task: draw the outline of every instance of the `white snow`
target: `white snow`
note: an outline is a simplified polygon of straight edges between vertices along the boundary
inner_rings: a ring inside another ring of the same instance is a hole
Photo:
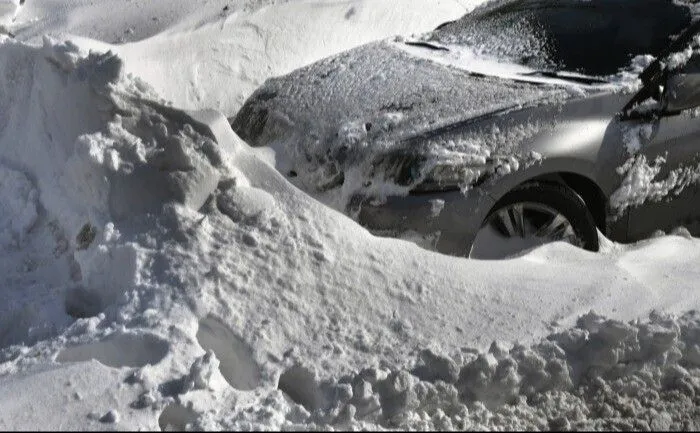
[[[7,26],[11,25],[14,21],[17,15],[21,9],[23,1],[17,0],[0,0],[0,29],[6,32]]]
[[[232,115],[252,89],[266,78],[372,39],[426,30],[443,21],[459,17],[471,2],[408,0],[402,9],[387,1],[346,1],[234,2],[226,12],[219,2],[109,2],[123,14],[102,14],[105,2],[28,1],[12,25],[18,39],[2,37],[0,46],[0,140],[0,429],[185,429],[441,428],[510,429],[579,428],[696,429],[700,357],[700,323],[697,315],[700,242],[680,232],[625,247],[603,239],[603,251],[594,254],[557,242],[508,261],[482,262],[436,254],[403,240],[379,238],[295,188],[232,132],[223,114],[213,111],[189,112],[182,108],[215,108]],[[122,31],[140,42],[109,46]]]
[[[23,239],[38,219],[37,208],[38,195],[37,191],[29,180],[23,173],[4,167],[0,165],[0,202],[4,203],[0,214],[0,245],[6,248],[10,246],[20,247]]]

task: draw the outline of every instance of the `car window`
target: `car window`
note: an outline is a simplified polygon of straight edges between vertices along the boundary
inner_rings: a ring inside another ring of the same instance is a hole
[[[466,45],[482,53],[534,68],[564,70],[598,76],[612,75],[627,67],[635,56],[648,54],[659,56],[674,37],[690,25],[690,9],[668,0],[515,0],[498,3],[490,8],[483,8],[435,31],[433,37],[447,44]]]

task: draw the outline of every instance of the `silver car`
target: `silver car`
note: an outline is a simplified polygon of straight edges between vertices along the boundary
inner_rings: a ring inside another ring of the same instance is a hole
[[[440,252],[486,259],[510,257],[549,241],[566,241],[591,251],[599,250],[599,232],[617,242],[631,242],[682,226],[695,235],[700,229],[700,20],[694,4],[668,0],[508,0],[491,2],[422,36],[372,43],[326,59],[267,82],[251,96],[230,123],[239,136],[253,146],[271,146],[276,152],[276,165],[293,183],[338,207],[375,232],[397,235],[405,232],[418,233]]]

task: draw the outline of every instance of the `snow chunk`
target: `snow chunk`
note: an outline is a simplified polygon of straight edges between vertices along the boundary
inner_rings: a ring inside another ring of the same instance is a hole
[[[113,409],[112,409],[99,418],[99,421],[103,423],[113,424],[117,424],[120,420],[120,416],[119,412]]]
[[[27,233],[36,223],[38,216],[37,208],[38,202],[38,192],[32,182],[21,172],[0,165],[0,201],[1,205],[0,210],[0,248],[19,245]]]
[[[184,391],[208,389],[212,389],[212,382],[219,368],[220,363],[213,351],[207,351],[207,353],[201,357],[197,358],[190,368],[190,372],[185,382]]]
[[[649,163],[645,155],[636,155],[625,162],[616,172],[624,176],[621,186],[610,196],[610,205],[620,212],[629,207],[639,206],[646,202],[657,202],[673,194],[678,195],[688,186],[700,182],[700,165],[679,167],[669,172],[664,179],[656,180],[657,176],[661,173],[662,167],[666,162],[665,158],[659,156],[653,162]]]
[[[672,71],[680,69],[685,66],[692,57],[698,52],[697,49],[700,44],[700,36],[695,36],[690,43],[683,51],[672,53],[668,56],[666,60],[666,64],[669,70]]]
[[[654,126],[648,122],[642,122],[636,125],[626,126],[623,130],[623,142],[630,156],[637,154],[645,143],[647,143],[653,134]],[[655,105],[643,105],[642,108],[656,106]]]
[[[700,390],[697,371],[700,336],[700,315],[695,311],[678,318],[653,312],[646,322],[619,322],[591,312],[579,318],[577,327],[554,334],[529,347],[517,344],[509,350],[502,345],[494,344],[487,354],[465,347],[460,356],[451,358],[437,355],[427,350],[420,353],[417,366],[411,373],[401,367],[383,376],[368,374],[369,369],[342,378],[323,381],[318,385],[316,376],[307,371],[301,384],[326,391],[323,405],[317,404],[306,425],[311,421],[321,426],[409,429],[466,429],[471,430],[568,428],[591,430],[616,428],[635,429],[655,427],[675,429],[693,425],[694,398]],[[352,392],[340,392],[344,384],[352,385]],[[291,423],[295,416],[289,411],[286,417]]]

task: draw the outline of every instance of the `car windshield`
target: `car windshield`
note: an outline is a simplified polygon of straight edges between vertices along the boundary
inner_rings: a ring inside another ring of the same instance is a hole
[[[690,25],[692,16],[689,7],[678,4],[671,0],[509,0],[489,3],[458,20],[441,26],[432,33],[430,39],[445,45],[456,45],[467,46],[478,53],[539,70],[552,71],[568,71],[593,76],[610,76],[628,67],[635,56],[650,55],[658,57],[675,37]]]

